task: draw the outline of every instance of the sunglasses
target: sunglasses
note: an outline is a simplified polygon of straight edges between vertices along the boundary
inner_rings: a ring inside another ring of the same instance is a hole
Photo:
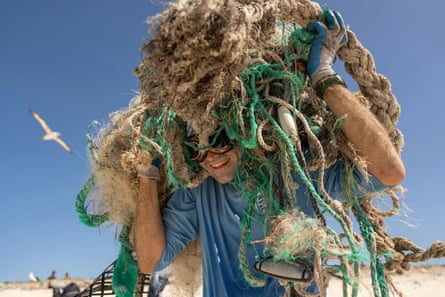
[[[209,151],[216,154],[223,154],[233,149],[233,145],[228,137],[223,130],[209,137],[210,148],[206,149],[199,148],[199,140],[197,136],[193,136],[189,137],[185,143],[190,159],[197,162],[203,162],[206,158]]]

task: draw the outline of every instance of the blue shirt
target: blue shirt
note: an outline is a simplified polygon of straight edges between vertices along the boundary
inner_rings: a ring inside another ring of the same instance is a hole
[[[198,236],[200,242],[203,274],[203,297],[272,296],[280,296],[284,295],[284,289],[275,279],[267,277],[265,287],[252,287],[247,283],[239,266],[238,254],[242,229],[240,223],[246,203],[232,183],[220,184],[212,178],[207,178],[202,184],[195,188],[188,188],[179,190],[173,194],[163,212],[163,218],[166,235],[166,247],[161,258],[157,264],[155,271],[163,269],[193,240]],[[343,166],[342,162],[337,162],[325,172],[325,187],[333,199],[343,200],[341,176]],[[299,209],[310,216],[314,216],[309,196],[309,191],[297,175],[296,180],[300,185],[296,195]],[[373,177],[369,176],[369,182],[356,170],[353,174],[357,183],[363,191],[374,192],[381,190],[386,187]],[[252,240],[265,238],[261,223],[253,223],[251,230]],[[248,243],[247,254],[249,262],[252,268],[255,261],[255,251],[253,246]],[[256,244],[255,248],[262,252],[263,244]],[[356,192],[359,197],[363,194],[357,188]],[[316,172],[313,173],[312,179],[317,179]]]

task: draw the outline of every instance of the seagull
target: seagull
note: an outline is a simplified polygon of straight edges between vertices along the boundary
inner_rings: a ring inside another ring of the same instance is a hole
[[[30,272],[28,276],[29,280],[33,282],[35,282],[39,281],[39,278],[36,276],[35,276],[33,272]]]
[[[46,134],[41,138],[44,140],[53,140],[63,147],[68,153],[72,153],[71,149],[64,141],[59,138],[60,134],[59,132],[52,131],[44,120],[35,112],[30,109],[29,110],[29,111],[33,117],[37,120],[42,127]]]

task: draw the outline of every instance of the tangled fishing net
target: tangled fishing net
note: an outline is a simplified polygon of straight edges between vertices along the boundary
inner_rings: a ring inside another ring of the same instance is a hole
[[[135,72],[140,82],[140,92],[127,109],[112,113],[110,126],[93,126],[88,135],[93,176],[87,182],[78,196],[76,208],[82,221],[89,226],[99,226],[107,220],[121,227],[120,241],[122,247],[118,258],[113,285],[117,296],[133,296],[137,269],[131,237],[131,229],[136,202],[138,183],[136,168],[157,158],[161,160],[160,200],[163,204],[178,187],[199,185],[208,175],[188,155],[184,147],[188,126],[192,126],[199,138],[198,148],[208,148],[209,137],[223,128],[233,143],[240,147],[243,156],[235,181],[247,202],[239,259],[246,279],[252,286],[263,286],[264,280],[253,275],[245,257],[256,200],[260,193],[264,198],[267,216],[271,219],[264,226],[266,250],[278,261],[292,262],[302,254],[311,256],[315,266],[314,279],[322,292],[327,287],[326,270],[340,274],[345,283],[344,296],[348,295],[347,287],[352,287],[351,296],[357,296],[360,263],[364,260],[363,243],[369,253],[374,296],[388,296],[388,290],[384,270],[408,270],[410,263],[445,256],[443,242],[436,242],[426,251],[405,238],[391,238],[385,230],[382,219],[398,211],[398,188],[390,188],[380,195],[393,201],[393,209],[386,212],[377,209],[372,205],[373,195],[359,200],[353,193],[352,169],[357,168],[366,174],[366,164],[342,133],[342,119],[334,116],[323,101],[317,97],[304,71],[313,35],[304,29],[307,24],[322,17],[325,12],[316,2],[304,0],[209,0],[203,1],[181,0],[170,4],[167,10],[151,19],[152,38],[143,46],[144,59]],[[360,90],[355,95],[358,100],[369,107],[386,129],[397,150],[403,147],[403,136],[396,127],[400,109],[387,78],[377,73],[371,53],[363,47],[354,34],[348,30],[348,43],[338,51],[339,58],[344,61],[346,70],[358,84]],[[345,202],[332,200],[323,187],[323,171],[341,158],[347,169],[344,175]],[[291,177],[295,171],[309,188],[316,219],[299,214],[293,193],[298,186]],[[327,226],[325,216],[331,216],[343,228],[340,235]],[[269,183],[273,176],[279,176],[283,183],[282,195]],[[322,259],[337,258],[341,264],[326,268]],[[318,170],[320,174],[317,181],[309,180],[309,172]],[[308,161],[302,151],[306,146],[313,157]],[[87,200],[92,202],[95,214],[85,206]],[[359,222],[359,234],[353,227],[353,218]],[[300,293],[305,294],[304,287],[295,286]],[[315,192],[315,183],[321,191]],[[293,124],[284,125],[291,119]]]

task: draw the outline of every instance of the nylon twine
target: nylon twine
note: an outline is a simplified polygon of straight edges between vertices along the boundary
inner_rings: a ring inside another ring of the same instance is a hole
[[[137,169],[146,166],[155,158],[161,159],[159,198],[163,206],[178,187],[195,187],[209,176],[189,156],[184,147],[189,124],[199,136],[198,149],[208,148],[210,136],[223,127],[232,142],[240,148],[242,156],[234,182],[247,203],[241,223],[242,231],[239,254],[240,266],[247,281],[253,286],[263,286],[265,280],[252,272],[246,257],[246,247],[253,243],[250,234],[255,218],[263,217],[265,253],[277,261],[292,262],[299,258],[309,259],[314,265],[314,278],[323,296],[328,284],[328,274],[340,275],[343,280],[343,296],[358,296],[360,264],[369,260],[374,297],[389,296],[389,290],[399,293],[387,274],[391,271],[408,271],[411,263],[445,256],[445,242],[437,241],[425,250],[406,238],[389,236],[384,225],[384,219],[398,213],[403,188],[395,187],[360,199],[354,196],[352,170],[357,169],[366,175],[366,164],[342,132],[342,118],[335,117],[314,91],[305,72],[305,67],[313,35],[304,29],[308,23],[322,18],[327,9],[312,1],[296,0],[212,0],[202,1],[180,0],[168,4],[167,10],[150,19],[152,37],[142,46],[143,62],[134,70],[140,84],[139,92],[126,108],[110,114],[110,124],[102,126],[96,123],[89,128],[87,136],[92,176],[77,196],[76,210],[82,222],[89,226],[98,226],[108,221],[119,227],[121,248],[113,277],[113,286],[117,297],[133,297],[137,279],[137,267],[131,233],[138,186]],[[337,53],[346,70],[357,83],[359,91],[354,94],[358,100],[369,107],[383,125],[398,151],[403,147],[403,134],[397,129],[400,107],[387,78],[377,72],[373,56],[359,41],[352,31],[348,31],[348,41]],[[344,202],[333,200],[324,187],[324,171],[338,160],[342,160],[346,169],[343,175]],[[316,218],[309,218],[300,213],[294,191],[302,186],[292,180],[296,173],[309,191]],[[291,133],[284,129],[277,115],[280,108],[290,112],[297,129]],[[393,202],[390,211],[380,210],[372,204],[376,196]],[[311,296],[300,283],[287,283],[287,287],[296,289],[301,295]],[[338,222],[342,230],[338,233],[325,223],[329,217]],[[326,266],[323,259],[339,259],[339,264]],[[309,174],[318,170],[318,180],[312,180]],[[358,230],[354,229],[353,220],[358,223]]]

